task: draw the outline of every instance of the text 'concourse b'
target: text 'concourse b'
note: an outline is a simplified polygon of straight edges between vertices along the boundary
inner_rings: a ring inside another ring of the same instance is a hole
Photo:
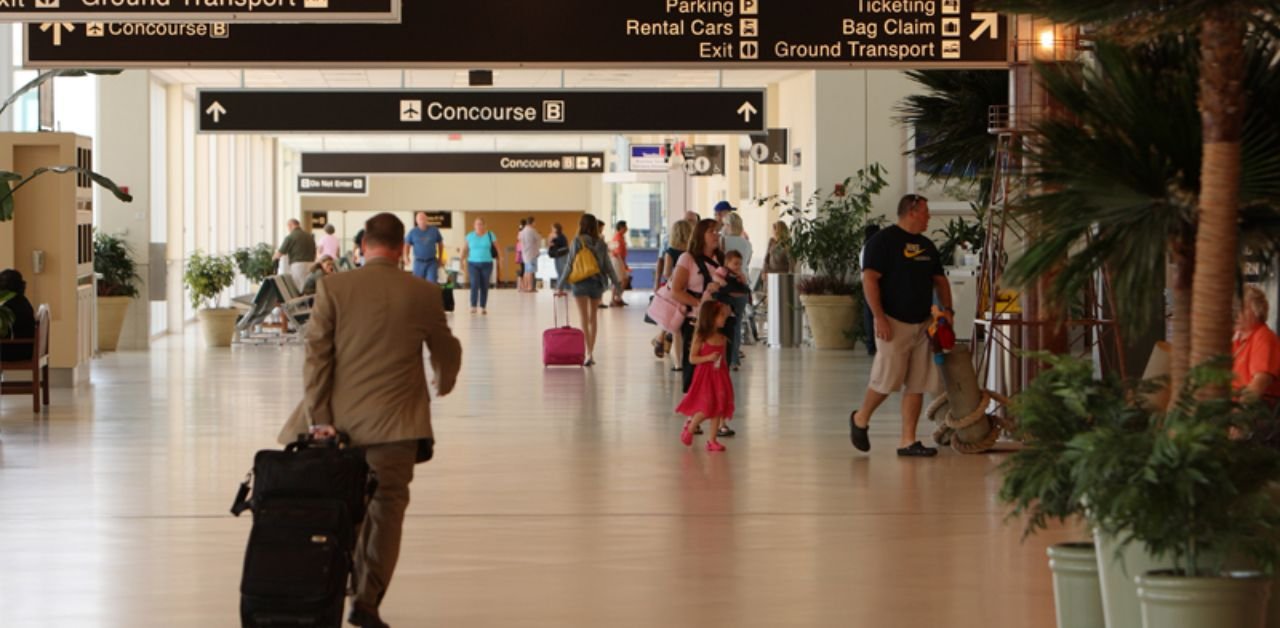
[[[976,0],[513,0],[423,1],[404,3],[401,24],[232,24],[216,34],[124,35],[101,29],[88,33],[84,27],[54,34],[33,27],[28,30],[28,64],[34,67],[209,66],[240,67],[293,65],[382,67],[467,66],[578,67],[605,64],[726,67],[1001,67],[1008,59],[1008,27],[1001,15],[975,9]]]

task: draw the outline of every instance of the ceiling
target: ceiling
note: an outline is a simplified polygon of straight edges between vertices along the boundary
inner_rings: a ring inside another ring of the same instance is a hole
[[[152,71],[152,75],[163,82],[184,85],[192,95],[197,88],[310,89],[469,89],[467,70],[303,69],[290,70],[168,69]],[[328,135],[291,134],[279,136],[285,146],[299,152],[474,152],[497,151],[609,151],[614,139],[610,135],[482,134],[453,135],[433,134],[398,135],[394,134],[332,134]],[[668,89],[763,88],[801,73],[794,70],[650,70],[626,69],[557,70],[539,69],[496,69],[494,73],[494,87],[472,89]]]

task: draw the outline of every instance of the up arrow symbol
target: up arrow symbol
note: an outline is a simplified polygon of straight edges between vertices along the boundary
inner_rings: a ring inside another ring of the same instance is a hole
[[[999,14],[992,12],[976,12],[971,15],[971,19],[980,22],[979,26],[970,34],[971,40],[976,41],[985,33],[989,33],[990,39],[999,39]]]
[[[227,110],[218,101],[214,101],[204,112],[212,116],[214,123],[219,123],[221,116],[226,114]]]
[[[45,23],[40,26],[41,32],[47,32],[52,29],[53,46],[58,47],[62,45],[62,32],[64,29],[69,33],[75,31],[75,25],[70,23]]]
[[[738,108],[737,113],[743,116],[744,122],[749,123],[751,122],[753,116],[759,112],[750,101],[742,103],[744,104]]]

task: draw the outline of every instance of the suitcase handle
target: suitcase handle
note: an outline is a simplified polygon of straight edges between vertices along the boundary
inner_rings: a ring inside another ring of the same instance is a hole
[[[569,327],[570,319],[570,315],[569,298],[567,294],[555,294],[553,299],[554,323],[556,328],[565,328]],[[565,314],[565,324],[561,327],[559,320],[560,309],[558,305],[563,299]]]
[[[309,448],[326,447],[342,449],[350,446],[350,437],[344,432],[338,432],[336,438],[324,439],[318,439],[309,433],[302,433],[298,435],[296,440],[286,446],[285,451],[293,453]]]

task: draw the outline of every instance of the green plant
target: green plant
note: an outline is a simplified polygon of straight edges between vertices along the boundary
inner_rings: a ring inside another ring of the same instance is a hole
[[[961,246],[966,247],[975,253],[980,252],[985,241],[985,228],[980,218],[972,222],[959,217],[948,220],[944,228],[935,230],[934,233],[942,238],[942,243],[939,247],[939,252],[944,264],[951,264],[955,258],[955,253]]]
[[[94,271],[101,276],[97,283],[97,294],[101,297],[123,296],[132,298],[138,296],[137,282],[141,279],[137,273],[132,249],[124,239],[118,236],[96,231],[94,239]]]
[[[14,312],[5,305],[16,293],[4,291],[0,293],[0,338],[6,338],[10,336],[13,324],[17,318]]]
[[[188,260],[184,274],[184,282],[188,287],[193,307],[198,309],[202,307],[217,308],[219,295],[234,282],[235,275],[233,261],[230,256],[206,255],[199,251],[195,251]]]
[[[273,249],[269,244],[261,243],[253,248],[247,247],[237,250],[232,254],[239,272],[253,283],[258,284],[263,282],[267,278],[275,274],[276,263],[273,259]]]
[[[1087,500],[1089,521],[1102,532],[1118,539],[1122,548],[1140,542],[1148,553],[1159,559],[1171,559],[1177,571],[1192,577],[1216,576],[1223,572],[1225,560],[1251,560],[1269,572],[1280,559],[1277,531],[1280,527],[1280,506],[1269,488],[1280,479],[1280,452],[1253,439],[1233,439],[1231,429],[1247,429],[1270,414],[1262,402],[1244,402],[1206,395],[1206,391],[1229,385],[1233,376],[1224,360],[1210,364],[1192,369],[1176,403],[1167,413],[1151,413],[1142,430],[1127,430],[1114,426],[1101,426],[1076,436],[1069,444],[1067,457],[1079,497]]]
[[[923,92],[904,99],[898,108],[898,120],[912,126],[917,147],[909,154],[916,159],[919,172],[927,175],[930,182],[941,182],[944,186],[953,185],[961,189],[948,195],[976,193],[979,203],[985,205],[991,192],[991,181],[995,162],[997,137],[988,131],[988,116],[990,107],[1009,103],[1009,73],[1005,71],[920,70],[907,72],[907,76],[923,88]]]
[[[1066,456],[1068,445],[1075,437],[1101,426],[1127,431],[1139,430],[1145,424],[1146,412],[1130,403],[1133,391],[1115,379],[1096,380],[1094,376],[1094,365],[1091,360],[1033,352],[1030,357],[1043,362],[1049,367],[1012,401],[1010,412],[1017,420],[1013,438],[1025,444],[1000,465],[1003,481],[999,494],[1000,501],[1012,506],[1010,518],[1026,517],[1025,537],[1045,528],[1052,521],[1063,522],[1083,514],[1083,507],[1072,475],[1073,466]]]
[[[759,205],[771,204],[781,209],[782,215],[791,219],[790,240],[790,251],[794,259],[814,273],[813,281],[801,282],[801,292],[808,294],[852,294],[856,274],[860,269],[859,253],[863,243],[865,226],[879,220],[871,218],[873,200],[887,185],[885,169],[878,162],[858,171],[825,197],[819,191],[802,207],[789,200],[774,196],[756,200]],[[823,292],[807,292],[806,287]]]

